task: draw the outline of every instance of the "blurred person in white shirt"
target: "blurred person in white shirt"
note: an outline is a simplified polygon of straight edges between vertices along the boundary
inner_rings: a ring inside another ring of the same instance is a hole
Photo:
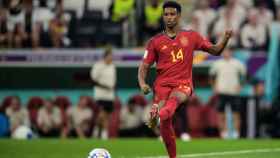
[[[22,107],[21,104],[19,97],[15,96],[13,97],[12,98],[10,104],[6,110],[6,114],[9,119],[10,126],[10,130],[11,134],[19,127],[21,126],[30,127],[30,122],[28,112],[26,109],[27,108]]]
[[[185,30],[192,30],[198,32],[202,34],[203,32],[203,25],[202,27],[198,17],[194,14],[193,13],[190,17],[190,21],[189,23],[185,25],[185,24],[183,24],[184,26],[181,27]]]
[[[199,0],[201,1],[197,1],[197,5],[198,5],[196,9],[194,10],[193,15],[196,17],[201,28],[198,30],[200,30],[199,33],[201,33],[203,36],[208,37],[208,29],[211,24],[216,17],[216,13],[214,9],[210,8],[208,0]]]
[[[68,135],[72,136],[76,136],[76,134],[79,138],[83,138],[91,136],[90,135],[92,121],[93,115],[92,108],[91,110],[89,106],[88,108],[88,98],[85,96],[81,96],[80,98],[77,106],[73,106],[68,109],[67,112],[68,121],[69,120],[66,131],[64,128],[64,136],[68,136]]]
[[[61,134],[62,124],[62,118],[60,109],[54,105],[52,100],[50,99],[46,99],[45,98],[43,107],[40,108],[38,114],[37,120],[39,131],[40,136],[47,137],[51,137],[58,136]]]
[[[268,7],[266,1],[261,1],[261,3],[259,4],[257,8],[258,14],[258,23],[265,25],[267,27],[269,27],[272,22],[274,19],[273,13]]]
[[[230,47],[237,47],[238,45],[238,38],[240,34],[240,27],[241,25],[244,21],[246,17],[246,12],[245,7],[240,4],[239,1],[240,0],[228,0],[225,6],[221,7],[218,11],[218,15],[219,17],[217,21],[214,26],[212,34],[216,39],[221,36],[225,29],[226,28],[232,28],[233,32],[233,35],[229,44]]]
[[[88,0],[88,9],[90,10],[101,11],[102,13],[102,15],[104,19],[108,19],[110,14],[110,7],[112,6],[112,2],[114,1],[110,0]]]
[[[239,108],[240,104],[238,96],[239,96],[241,89],[242,76],[243,78],[246,73],[246,69],[244,65],[239,60],[232,58],[232,50],[226,49],[223,53],[223,58],[218,60],[214,62],[210,69],[210,74],[213,78],[213,87],[214,91],[219,97],[219,102],[217,108],[219,115],[219,125],[220,133],[221,137],[225,138],[229,138],[229,130],[227,126],[225,111],[227,106],[229,106],[233,113],[234,134],[233,133],[234,138],[238,138],[240,135],[240,117]]]
[[[135,137],[139,136],[143,134],[141,128],[143,122],[142,121],[143,108],[136,104],[134,99],[130,99],[127,106],[122,107],[120,115],[120,127],[119,136],[122,137]]]
[[[7,16],[8,40],[9,47],[22,48],[23,46],[24,41],[26,41],[28,37],[28,35],[25,29],[25,12],[22,2],[23,4],[22,0],[11,0],[9,4],[9,7]]]
[[[254,5],[254,0],[239,0],[238,3],[246,9],[249,9],[253,7]]]
[[[245,48],[253,50],[257,50],[264,49],[264,47],[266,43],[267,32],[267,28],[265,24],[259,22],[259,18],[260,19],[264,17],[258,18],[261,16],[257,13],[259,12],[255,9],[251,9],[249,12],[248,17],[248,23],[244,25],[244,26],[241,31],[241,45]]]
[[[226,8],[222,11],[224,12],[221,12],[217,21],[214,25],[214,27],[212,31],[212,36],[214,36],[216,40],[217,39],[221,36],[222,36],[225,30],[225,28],[230,28],[233,30],[233,34],[229,43],[229,46],[232,47],[237,47],[238,43],[238,39],[240,32],[240,21],[235,19],[234,15],[234,11],[231,7],[230,9]]]
[[[238,21],[237,22],[239,25],[245,20],[246,16],[246,11],[244,6],[239,3],[239,2],[243,0],[228,0],[225,6],[221,7],[218,12],[219,16],[223,15],[226,10],[230,10],[232,13],[232,20]]]
[[[78,19],[81,19],[84,13],[85,6],[86,0],[61,0],[62,7],[66,10],[69,11],[69,10],[71,11],[75,11],[76,14]]]
[[[97,125],[94,129],[94,131],[93,135],[96,137],[100,137],[103,139],[107,139],[108,137],[108,133],[109,121],[111,113],[114,111],[115,92],[116,80],[116,68],[113,62],[112,48],[107,48],[104,53],[103,56],[102,60],[101,60],[94,64],[91,70],[90,74],[94,84],[94,99],[96,100],[100,110],[97,120]]]
[[[32,12],[32,46],[33,48],[37,48],[41,46],[40,42],[41,40],[41,36],[40,36],[42,32],[48,32],[49,30],[50,21],[54,18],[54,14],[48,6],[47,3],[47,1],[37,1],[38,4],[34,4],[35,7],[34,8]]]

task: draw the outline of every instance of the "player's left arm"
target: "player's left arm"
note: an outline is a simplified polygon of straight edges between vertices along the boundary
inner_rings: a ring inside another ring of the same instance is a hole
[[[227,45],[233,33],[233,31],[231,30],[226,30],[224,34],[220,40],[219,39],[218,43],[214,44],[209,47],[206,47],[204,50],[210,54],[216,56],[222,55],[221,54]]]

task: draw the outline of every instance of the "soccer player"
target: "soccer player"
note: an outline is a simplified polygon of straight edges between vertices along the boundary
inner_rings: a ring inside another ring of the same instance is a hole
[[[192,75],[193,50],[202,50],[216,56],[220,55],[226,46],[232,35],[232,29],[226,30],[220,41],[216,44],[212,44],[196,32],[190,30],[186,31],[181,30],[179,26],[179,22],[181,15],[181,8],[180,4],[174,1],[168,1],[163,4],[163,19],[165,26],[165,28],[163,32],[151,38],[147,46],[142,62],[139,67],[138,74],[138,80],[140,87],[144,94],[148,94],[151,90],[150,86],[145,81],[148,71],[152,64],[156,61],[157,76],[153,86],[154,96],[154,102],[151,109],[148,125],[151,128],[155,128],[157,124],[158,120],[160,120],[160,132],[166,147],[168,154],[170,158],[176,158],[176,149],[175,134],[172,125],[172,118],[175,111],[181,103],[185,102],[190,97],[193,92]]]

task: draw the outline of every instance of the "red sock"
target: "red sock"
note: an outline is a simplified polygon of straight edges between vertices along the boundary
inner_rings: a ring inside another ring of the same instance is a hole
[[[170,118],[166,120],[160,120],[160,132],[166,147],[169,157],[170,158],[176,158],[176,138],[175,133],[172,126],[172,118]]]
[[[173,114],[174,114],[176,109],[177,109],[178,105],[178,101],[176,97],[171,97],[171,98],[167,100],[163,108],[161,110],[160,108],[159,116],[161,120],[166,120],[170,118],[172,118]]]

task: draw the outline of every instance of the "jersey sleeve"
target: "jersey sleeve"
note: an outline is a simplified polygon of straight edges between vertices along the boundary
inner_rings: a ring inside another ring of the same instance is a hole
[[[196,45],[195,49],[198,50],[206,51],[208,49],[213,45],[207,38],[202,37],[199,33],[195,32],[194,31],[195,40],[196,38],[195,42],[196,40]]]
[[[156,60],[156,56],[157,56],[156,54],[155,45],[153,40],[150,40],[148,43],[146,48],[145,51],[143,58],[143,61],[144,63],[152,65]]]

